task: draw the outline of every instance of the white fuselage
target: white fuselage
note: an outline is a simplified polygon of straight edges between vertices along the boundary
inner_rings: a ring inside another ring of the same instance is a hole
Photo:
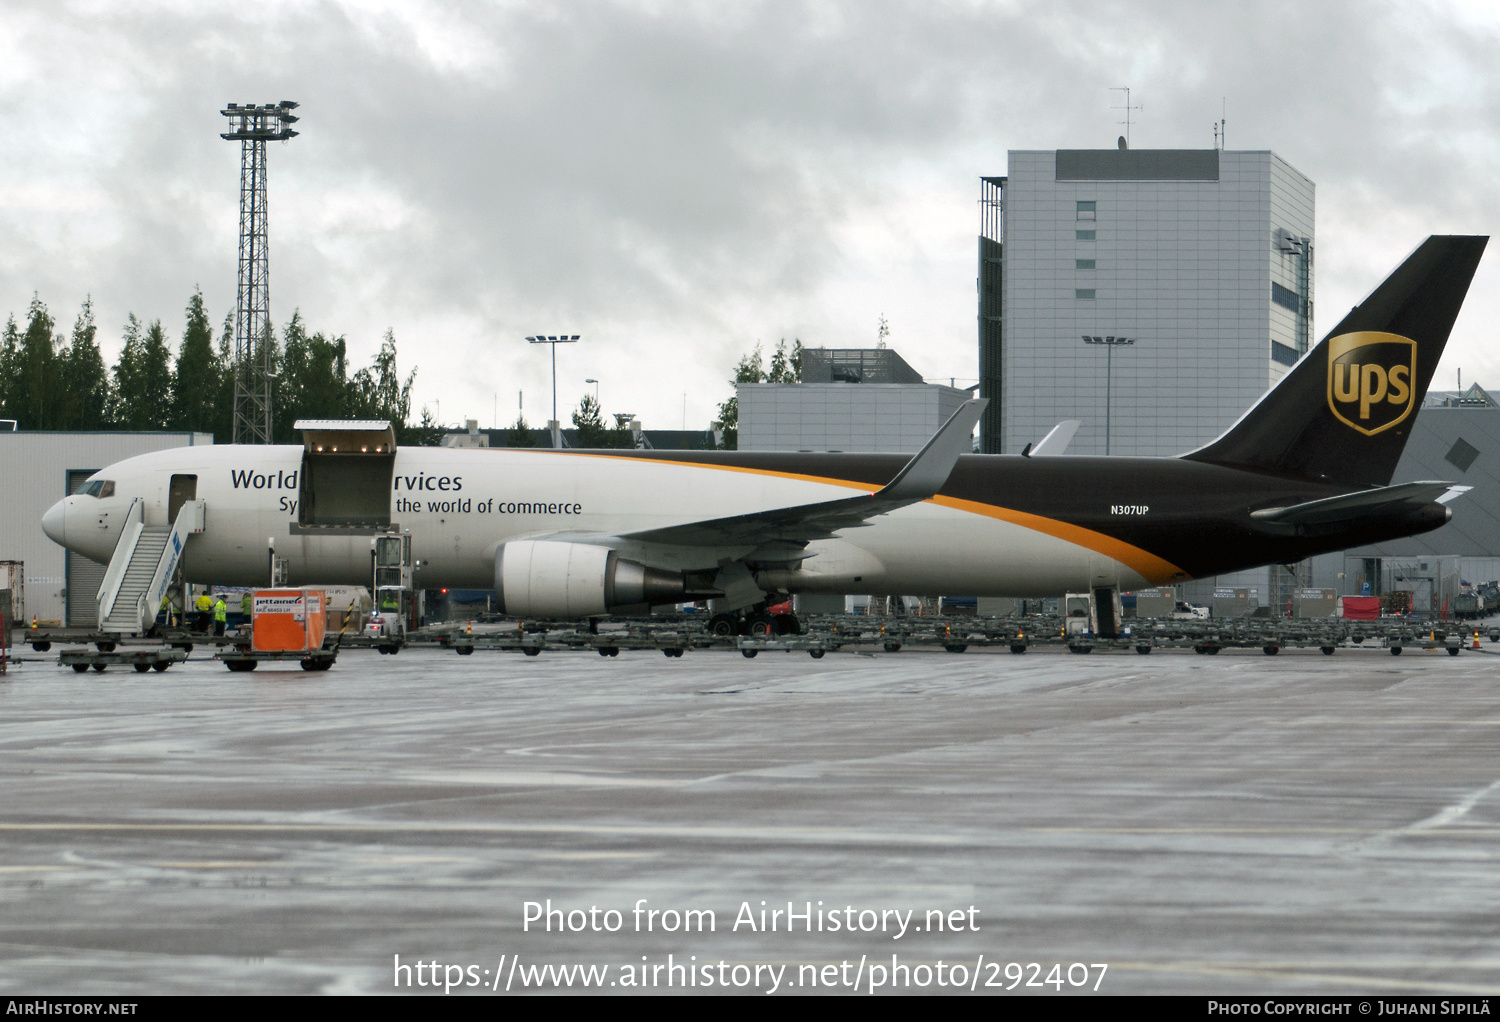
[[[406,447],[396,451],[389,519],[412,537],[418,587],[492,588],[496,553],[501,544],[518,539],[554,537],[609,546],[632,558],[662,568],[708,570],[751,555],[752,548],[646,544],[619,537],[652,529],[846,497],[875,489],[864,485],[733,467],[614,456],[607,452]],[[170,477],[196,475],[196,497],[205,503],[205,530],[190,537],[181,560],[184,579],[198,584],[257,585],[269,583],[269,550],[287,563],[290,585],[370,583],[372,541],[369,535],[297,534],[302,446],[219,446],[160,451],[116,463],[92,478],[114,482],[112,496],[71,495],[48,512],[43,525],[54,540],[97,561],[108,562],[133,498],[142,498],[146,524],[167,525]],[[995,516],[928,500],[872,519],[869,523],[811,543],[799,566],[761,568],[756,578],[767,588],[812,593],[1033,596],[1114,583],[1128,589],[1160,581],[1089,547]]]

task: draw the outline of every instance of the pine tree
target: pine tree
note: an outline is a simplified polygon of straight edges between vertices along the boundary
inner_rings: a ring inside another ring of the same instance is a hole
[[[221,390],[220,367],[215,353],[212,327],[205,308],[201,289],[195,289],[185,309],[186,322],[172,383],[171,413],[169,420],[172,429],[215,433],[218,422],[218,403]]]
[[[109,376],[97,343],[97,330],[90,298],[86,298],[74,325],[71,340],[65,355],[64,374],[68,396],[67,428],[90,431],[107,427],[111,400]]]
[[[230,443],[233,438],[235,379],[235,367],[233,353],[235,314],[233,310],[226,315],[220,336],[216,358],[218,381],[217,395],[214,401],[213,431],[217,443]]]
[[[171,407],[172,389],[172,357],[163,326],[159,319],[153,321],[147,329],[142,346],[138,384],[140,388],[138,401],[143,405],[139,421],[144,424],[138,428],[150,430],[166,430]]]
[[[571,416],[575,429],[576,446],[580,448],[595,449],[611,446],[608,441],[610,431],[604,424],[599,405],[592,395],[586,393]]]
[[[172,390],[171,356],[160,320],[153,321],[142,333],[140,321],[132,312],[128,317],[124,335],[125,343],[115,368],[114,423],[120,428],[133,431],[165,430],[170,411]]]
[[[20,351],[20,332],[13,313],[8,319],[3,333],[0,337],[0,418],[19,420],[18,406],[15,385],[19,375]]]
[[[34,295],[29,310],[27,327],[20,340],[10,403],[20,429],[49,430],[63,428],[64,388],[57,352],[59,341],[53,334],[54,321],[41,301]]]
[[[507,446],[514,448],[535,448],[538,444],[534,431],[529,427],[524,418],[524,414],[518,413],[518,418],[510,429],[507,439]]]

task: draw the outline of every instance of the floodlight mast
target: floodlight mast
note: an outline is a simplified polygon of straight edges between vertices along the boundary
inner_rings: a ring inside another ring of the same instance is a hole
[[[1111,416],[1112,382],[1112,358],[1114,348],[1118,346],[1130,346],[1136,344],[1136,339],[1122,336],[1104,336],[1082,335],[1085,344],[1106,346],[1107,356],[1106,383],[1106,422],[1105,455],[1109,456],[1111,452],[1112,427]]]
[[[272,401],[273,329],[269,311],[266,141],[286,141],[300,134],[289,126],[300,119],[290,112],[300,104],[284,100],[278,104],[228,104],[220,113],[229,119],[229,131],[220,134],[222,139],[242,142],[238,272],[234,349],[234,405],[232,443],[268,444],[273,441]]]
[[[538,335],[525,338],[531,344],[551,344],[552,378],[552,418],[549,423],[553,449],[561,449],[562,445],[561,431],[557,416],[556,367],[556,344],[561,343],[574,343],[580,340],[580,335]]]

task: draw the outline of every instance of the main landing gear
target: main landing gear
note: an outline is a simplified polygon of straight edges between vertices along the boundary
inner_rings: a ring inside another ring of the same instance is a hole
[[[710,618],[708,629],[711,634],[717,637],[750,636],[758,638],[774,638],[779,636],[803,634],[804,629],[794,613],[769,613],[762,604],[746,612],[719,613]]]

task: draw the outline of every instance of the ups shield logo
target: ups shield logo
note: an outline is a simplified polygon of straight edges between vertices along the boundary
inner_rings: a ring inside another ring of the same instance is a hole
[[[1395,426],[1410,416],[1414,405],[1413,379],[1416,373],[1416,343],[1408,338],[1385,332],[1355,332],[1332,338],[1328,343],[1328,404],[1336,419],[1361,433],[1372,436]]]

